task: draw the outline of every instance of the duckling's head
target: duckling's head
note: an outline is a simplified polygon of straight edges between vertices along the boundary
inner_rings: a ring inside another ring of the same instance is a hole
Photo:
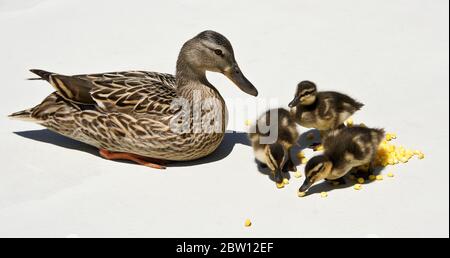
[[[305,192],[314,184],[328,177],[330,174],[332,170],[333,166],[332,162],[325,156],[323,155],[318,155],[320,156],[316,156],[309,160],[310,161],[306,164],[305,171],[305,180],[303,184],[300,189],[300,192]]]
[[[275,180],[277,183],[281,183],[283,179],[282,178],[281,174],[282,170],[286,163],[288,159],[288,151],[284,148],[282,144],[278,143],[273,143],[275,144],[266,145],[265,149],[266,161],[267,166],[269,167],[274,174]]]
[[[177,76],[183,77],[186,79],[201,78],[205,77],[205,72],[209,71],[222,73],[226,76],[244,92],[253,96],[257,96],[259,91],[251,84],[241,71],[235,59],[234,52],[231,44],[227,38],[217,32],[208,30],[201,33],[185,43],[182,48],[179,55],[177,65]]]
[[[297,86],[297,90],[294,99],[290,102],[289,107],[293,108],[294,107],[299,105],[309,105],[313,104],[316,100],[317,87],[316,87],[315,83],[308,81],[301,81]]]

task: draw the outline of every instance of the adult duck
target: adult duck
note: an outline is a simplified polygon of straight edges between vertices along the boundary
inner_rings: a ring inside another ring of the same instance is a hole
[[[181,49],[178,57],[175,76],[169,74],[141,71],[118,72],[69,76],[40,70],[30,70],[49,83],[57,90],[35,107],[11,114],[9,117],[36,122],[57,133],[99,148],[100,155],[107,159],[115,159],[130,160],[140,164],[154,168],[164,169],[166,161],[186,161],[198,159],[207,156],[217,149],[223,139],[226,128],[226,106],[224,100],[218,91],[206,78],[206,71],[219,72],[225,75],[244,92],[253,96],[258,96],[257,89],[248,81],[241,71],[235,59],[231,43],[222,35],[213,31],[204,31],[186,42]]]

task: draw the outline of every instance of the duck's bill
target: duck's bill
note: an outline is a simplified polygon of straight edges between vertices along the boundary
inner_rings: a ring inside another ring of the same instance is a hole
[[[307,180],[306,180],[300,188],[299,191],[302,192],[306,192],[312,185],[312,183]]]
[[[255,97],[258,96],[258,91],[248,79],[246,78],[237,65],[236,64],[233,68],[225,72],[224,74],[236,85],[244,92]]]
[[[300,97],[296,96],[289,104],[289,107],[292,108],[296,106],[300,103]]]

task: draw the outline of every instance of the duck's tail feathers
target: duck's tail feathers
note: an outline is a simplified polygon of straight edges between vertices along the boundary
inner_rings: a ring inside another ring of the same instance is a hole
[[[50,76],[56,73],[49,72],[44,70],[34,69],[30,69],[30,73],[31,72],[39,76],[39,78],[30,78],[27,80],[43,80],[50,81]]]
[[[32,108],[28,109],[13,113],[8,116],[10,118],[16,120],[28,121],[33,122],[38,122],[38,120],[34,118],[33,117],[32,115],[35,108]]]

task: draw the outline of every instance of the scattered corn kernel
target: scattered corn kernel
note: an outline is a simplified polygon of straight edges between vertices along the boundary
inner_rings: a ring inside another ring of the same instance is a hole
[[[252,121],[248,119],[246,120],[245,121],[245,125],[247,126],[251,126],[252,125]]]
[[[387,174],[387,176],[392,178],[393,176],[394,178],[394,174],[391,172]]]
[[[276,183],[277,188],[280,189],[284,188],[284,186],[285,186],[283,182],[279,183]]]
[[[321,192],[321,197],[324,198],[328,197],[328,193],[326,192]]]
[[[284,177],[283,182],[284,185],[288,185],[289,183],[289,179],[285,178]]]
[[[305,164],[309,161],[308,160],[307,158],[303,158],[300,160],[301,164]]]
[[[365,179],[363,178],[358,178],[357,180],[359,184],[364,184],[365,183]]]
[[[298,197],[305,197],[306,196],[306,192],[298,192]]]
[[[346,125],[350,127],[353,126],[354,122],[352,118],[350,118],[346,121]]]
[[[252,225],[252,223],[250,219],[246,219],[245,223],[245,227],[251,227]]]
[[[422,153],[421,152],[418,156],[419,159],[424,159],[425,157],[426,156]]]
[[[358,126],[365,128],[367,128],[367,125],[363,123],[362,123]]]
[[[323,145],[321,144],[319,145],[318,145],[314,147],[314,151],[323,151],[324,149]]]
[[[375,175],[371,175],[370,174],[369,179],[373,181],[374,180],[376,180],[376,176]]]
[[[382,175],[377,175],[376,178],[376,180],[380,181],[384,179]]]
[[[301,151],[297,153],[297,157],[300,161],[301,159],[306,157],[304,152],[302,151]]]
[[[302,176],[301,172],[299,171],[298,171],[294,173],[294,177],[297,178],[301,178]]]
[[[355,184],[354,187],[355,190],[361,190],[362,189],[362,185],[360,184]]]

